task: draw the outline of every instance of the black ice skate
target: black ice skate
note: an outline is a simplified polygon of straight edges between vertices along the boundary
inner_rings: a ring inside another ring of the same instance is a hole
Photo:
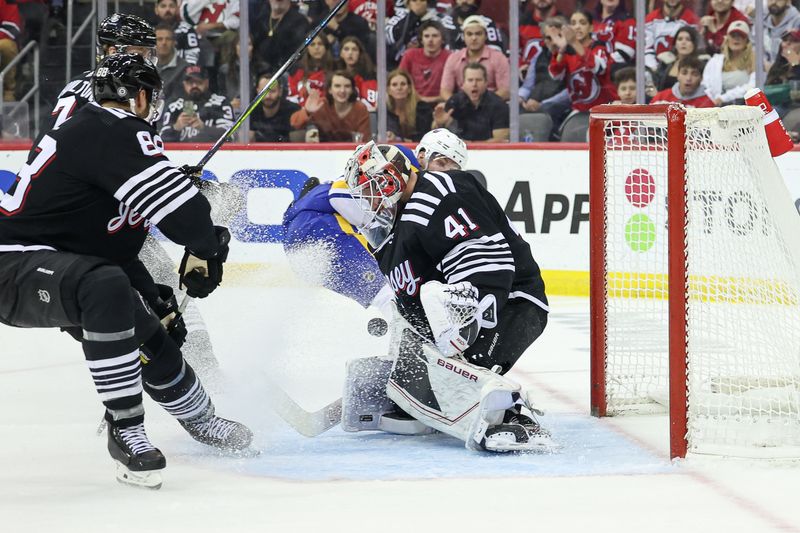
[[[159,471],[165,468],[166,460],[163,454],[151,444],[145,432],[144,425],[141,423],[134,426],[122,428],[108,425],[108,451],[117,464],[117,479],[120,483],[152,489],[159,489],[163,483]]]
[[[548,452],[555,451],[558,447],[551,437],[550,433],[546,430],[533,418],[522,413],[517,409],[510,409],[506,412],[502,423],[491,427],[486,430],[483,446],[487,451],[504,452],[515,451]]]
[[[179,421],[189,434],[197,441],[227,452],[237,453],[247,450],[252,440],[252,432],[244,424],[219,417],[214,414],[199,421]]]

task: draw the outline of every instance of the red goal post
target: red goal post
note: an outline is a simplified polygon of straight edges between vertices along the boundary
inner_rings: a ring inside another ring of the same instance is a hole
[[[759,109],[738,106],[709,110],[689,110],[678,104],[641,106],[606,105],[593,108],[590,120],[590,213],[591,413],[596,416],[661,412],[670,413],[670,456],[683,458],[688,452],[765,457],[800,455],[800,220],[767,148]]]

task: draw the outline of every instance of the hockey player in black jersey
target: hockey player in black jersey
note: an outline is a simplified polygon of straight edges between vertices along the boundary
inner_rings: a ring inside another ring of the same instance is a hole
[[[97,57],[101,58],[118,53],[136,53],[152,61],[156,59],[155,47],[156,39],[154,31],[151,25],[139,17],[132,15],[115,13],[101,22],[97,32]],[[84,72],[67,84],[58,95],[58,99],[51,113],[52,119],[48,131],[61,125],[79,109],[93,100],[91,81],[94,71],[90,70]]]
[[[144,20],[134,15],[115,13],[103,20],[99,25],[96,37],[98,59],[121,52],[138,54],[155,61],[156,34],[152,26]],[[190,302],[183,315],[185,326],[178,340],[185,343],[183,347],[184,353],[201,375],[212,377],[218,365],[208,330],[195,302]],[[59,95],[58,100],[52,112],[53,117],[49,131],[60,126],[78,110],[94,100],[91,86],[92,70],[83,73],[65,86]],[[150,273],[159,284],[161,292],[178,289],[174,279],[175,264],[155,238],[147,237],[140,257]],[[236,189],[209,186],[201,192],[214,201],[213,212],[227,214],[226,218],[214,217],[218,222],[225,224],[238,212],[230,205],[239,203]],[[151,295],[145,294],[150,306],[158,305]],[[193,177],[198,186],[208,183]],[[153,120],[160,118],[161,109],[154,114]]]
[[[352,196],[360,201],[368,216],[362,230],[372,244],[381,269],[394,292],[399,315],[396,321],[405,327],[394,347],[397,352],[387,387],[387,396],[406,412],[428,426],[465,440],[467,448],[493,451],[553,449],[549,434],[538,425],[527,397],[518,384],[503,376],[543,331],[547,322],[548,306],[540,271],[528,244],[513,227],[495,198],[470,174],[461,170],[413,172],[405,156],[391,146],[369,143],[359,148],[350,160],[345,174]]]
[[[223,449],[236,451],[248,448],[252,435],[244,425],[216,416],[211,399],[159,319],[169,321],[176,306],[164,301],[159,317],[141,298],[157,289],[137,257],[151,224],[187,249],[179,274],[190,296],[205,297],[220,284],[230,236],[225,228],[212,226],[208,201],[163,154],[163,145],[150,123],[161,83],[154,65],[135,54],[117,54],[102,60],[93,79],[94,102],[83,107],[67,123],[43,136],[0,203],[0,322],[17,327],[63,327],[80,339],[95,386],[106,409],[109,453],[117,462],[119,481],[155,488],[161,485],[159,470],[165,468],[165,458],[145,435],[142,389],[179,421],[195,440]]]

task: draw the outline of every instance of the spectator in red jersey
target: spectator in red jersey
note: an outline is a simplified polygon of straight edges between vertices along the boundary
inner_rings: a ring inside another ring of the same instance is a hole
[[[183,0],[181,4],[181,18],[192,26],[200,37],[211,42],[216,53],[215,65],[221,65],[230,62],[234,55],[234,46],[238,38],[238,32],[240,24],[239,15],[239,0]]]
[[[369,113],[363,103],[359,102],[355,91],[353,75],[341,70],[336,70],[327,78],[324,98],[319,91],[312,89],[303,107],[291,116],[291,125],[293,129],[306,129],[306,142],[349,142],[362,143],[371,139]]]
[[[430,7],[428,0],[406,0],[406,9],[397,11],[395,16],[388,20],[385,37],[388,46],[387,59],[391,65],[397,65],[408,47],[419,47],[417,40],[418,28],[423,22],[429,20],[441,20],[434,7]]]
[[[699,50],[701,39],[699,32],[694,28],[690,26],[683,26],[677,30],[673,40],[673,46],[672,50],[659,54],[657,67],[653,75],[654,84],[657,91],[660,91],[671,88],[677,80],[678,68],[679,61],[686,57],[699,57]]]
[[[327,73],[334,69],[334,60],[330,51],[330,45],[323,36],[317,35],[304,52],[297,66],[289,76],[289,85],[287,98],[291,101],[303,106],[312,89],[320,91],[324,89]]]
[[[417,92],[418,98],[422,101],[434,104],[440,101],[440,90],[442,77],[445,65],[450,52],[444,48],[445,36],[444,27],[438,21],[430,20],[422,23],[419,28],[419,40],[422,44],[422,48],[411,48],[406,50],[400,63],[399,68],[404,70],[410,74]]]
[[[365,19],[369,25],[371,31],[375,33],[377,21],[377,0],[350,0],[348,5],[351,12]],[[390,18],[394,16],[394,6],[393,2],[386,2],[386,17]]]
[[[716,105],[720,106],[734,103],[738,100],[743,100],[745,92],[755,86],[755,55],[750,39],[750,29],[747,23],[743,21],[734,21],[728,26],[727,35],[722,43],[720,53],[713,56],[706,65],[703,72],[703,81],[708,95]]]
[[[488,89],[494,92],[505,101],[509,99],[509,61],[503,53],[487,46],[486,24],[482,16],[472,16],[467,19],[462,26],[466,47],[451,54],[445,63],[440,90],[440,97],[442,101],[447,101],[458,89],[462,85],[464,68],[468,64],[475,62],[482,64],[486,68]]]
[[[341,44],[340,51],[340,57],[337,68],[349,72],[354,78],[356,92],[361,102],[367,107],[368,111],[375,111],[377,102],[377,84],[375,67],[362,42],[358,38],[350,36],[344,39]]]
[[[553,0],[532,0],[526,4],[524,11],[520,12],[520,24],[519,29],[520,49],[522,53],[521,65],[525,66],[529,64],[535,55],[537,55],[543,46],[543,31],[540,26],[546,19],[561,15],[557,10],[554,4]]]
[[[604,43],[593,42],[591,31],[593,19],[589,12],[578,8],[570,18],[570,26],[561,28],[547,26],[547,33],[552,39],[552,57],[549,69],[550,75],[557,80],[565,79],[573,111],[586,112],[593,106],[610,102],[613,98],[613,93],[606,87],[606,79],[608,64],[608,53]]]
[[[5,0],[0,0],[0,69],[5,68],[18,54],[19,50],[17,40],[19,40],[22,23],[19,13],[18,6]],[[15,95],[16,83],[16,67],[12,67],[4,77],[3,92],[3,101],[12,101],[16,99]]]
[[[406,72],[400,69],[396,69],[388,74],[387,93],[388,99],[387,106],[388,110],[387,117],[387,133],[389,142],[415,142],[420,140],[424,134],[428,132],[432,122],[432,108],[426,103],[418,100],[411,76]]]
[[[692,10],[684,6],[683,0],[664,0],[663,6],[649,13],[645,20],[645,65],[653,71],[657,66],[657,55],[670,50],[673,44],[673,39],[678,29],[685,25],[699,26],[699,18]]]
[[[710,0],[710,14],[704,16],[699,20],[703,28],[703,34],[706,44],[706,49],[708,53],[713,54],[719,52],[728,30],[731,23],[735,21],[741,21],[749,25],[749,18],[733,6],[733,0]]]
[[[597,40],[608,43],[612,62],[620,68],[634,64],[636,43],[635,20],[625,8],[622,0],[600,0],[596,6],[595,13],[594,29]]]
[[[702,83],[702,62],[696,57],[689,56],[680,60],[678,67],[678,80],[673,87],[657,93],[653,98],[651,103],[663,103],[678,102],[683,104],[688,107],[705,108],[710,107],[714,107],[714,102],[706,95],[705,88]]]

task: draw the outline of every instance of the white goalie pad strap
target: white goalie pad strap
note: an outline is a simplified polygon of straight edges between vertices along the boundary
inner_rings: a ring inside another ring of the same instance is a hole
[[[513,406],[521,387],[510,379],[458,359],[445,357],[434,347],[427,343],[420,343],[416,334],[408,331],[400,345],[387,389],[387,395],[402,409],[421,422],[430,427],[464,441],[468,449],[479,449],[486,428],[501,422],[505,411]]]
[[[480,306],[477,289],[470,282],[462,282],[454,284],[446,284],[436,281],[430,281],[422,285],[420,292],[420,300],[425,311],[438,350],[447,357],[459,354],[465,350],[476,340],[480,327]]]

